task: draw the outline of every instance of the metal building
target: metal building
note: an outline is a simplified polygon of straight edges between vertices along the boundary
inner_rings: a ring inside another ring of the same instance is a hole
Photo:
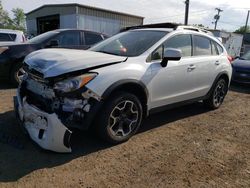
[[[76,4],[47,4],[49,5],[44,5],[26,14],[26,21],[28,34],[31,34],[35,35],[43,33],[50,30],[59,29],[71,28],[84,29],[99,32],[106,34],[111,35],[118,33],[122,28],[127,27],[143,24],[143,17],[134,15],[127,14],[99,8],[84,5]]]

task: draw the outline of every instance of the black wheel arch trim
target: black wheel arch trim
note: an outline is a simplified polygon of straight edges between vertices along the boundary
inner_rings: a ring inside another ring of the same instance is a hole
[[[219,73],[216,77],[212,85],[212,86],[208,92],[205,97],[206,99],[210,97],[211,93],[212,93],[214,88],[216,85],[216,84],[222,76],[226,76],[228,79],[228,87],[229,89],[230,82],[230,78],[227,72],[226,71],[222,71],[224,72]]]
[[[112,92],[119,88],[124,86],[128,84],[134,84],[140,87],[145,95],[146,99],[146,100],[145,104],[142,104],[144,108],[143,107],[143,112],[144,116],[148,116],[149,115],[148,106],[148,102],[149,94],[148,90],[146,86],[142,81],[134,79],[124,79],[116,82],[109,86],[101,96],[104,100],[110,96]]]
[[[147,88],[143,82],[133,79],[123,79],[125,80],[121,80],[114,83],[106,89],[104,93],[102,94],[102,98],[104,99],[108,97],[112,92],[120,87],[121,87],[127,84],[133,84],[137,85],[142,88],[148,100],[149,93]]]

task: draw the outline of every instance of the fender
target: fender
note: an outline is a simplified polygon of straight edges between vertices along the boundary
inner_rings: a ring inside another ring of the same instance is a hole
[[[104,99],[108,97],[112,92],[120,87],[121,87],[127,84],[134,84],[139,86],[140,87],[141,87],[145,94],[148,100],[149,93],[147,88],[143,82],[133,79],[123,79],[125,80],[121,80],[114,83],[106,89],[104,93],[102,94],[102,98]]]
[[[208,99],[212,93],[213,90],[220,77],[224,75],[227,76],[228,80],[228,89],[230,85],[230,81],[228,73],[226,71],[222,71],[224,72],[219,73],[216,77],[212,85],[212,86],[208,92],[205,97],[205,99]]]

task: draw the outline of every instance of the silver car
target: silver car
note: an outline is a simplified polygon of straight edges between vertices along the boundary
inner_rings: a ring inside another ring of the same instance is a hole
[[[178,27],[174,28],[153,28],[135,29],[120,33],[98,44],[87,51],[64,49],[46,49],[33,52],[25,58],[23,68],[26,73],[23,77],[15,99],[15,108],[22,125],[33,140],[45,149],[60,152],[71,152],[70,137],[73,127],[84,130],[94,127],[100,137],[111,143],[120,143],[125,141],[135,134],[141,125],[142,119],[153,113],[177,106],[201,100],[211,109],[219,108],[227,93],[231,78],[232,69],[225,49],[217,39],[201,31],[195,31],[189,28]]]

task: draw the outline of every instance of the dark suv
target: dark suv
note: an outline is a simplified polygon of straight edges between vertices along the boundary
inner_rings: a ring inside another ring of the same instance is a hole
[[[86,49],[94,44],[103,40],[108,37],[104,34],[83,30],[61,29],[47,32],[37,36],[28,41],[24,43],[18,44],[13,44],[5,43],[1,44],[0,49],[0,79],[10,79],[11,83],[17,85],[19,78],[22,73],[20,68],[21,68],[23,60],[24,60],[25,56],[34,51],[45,48],[61,48],[82,49]]]

